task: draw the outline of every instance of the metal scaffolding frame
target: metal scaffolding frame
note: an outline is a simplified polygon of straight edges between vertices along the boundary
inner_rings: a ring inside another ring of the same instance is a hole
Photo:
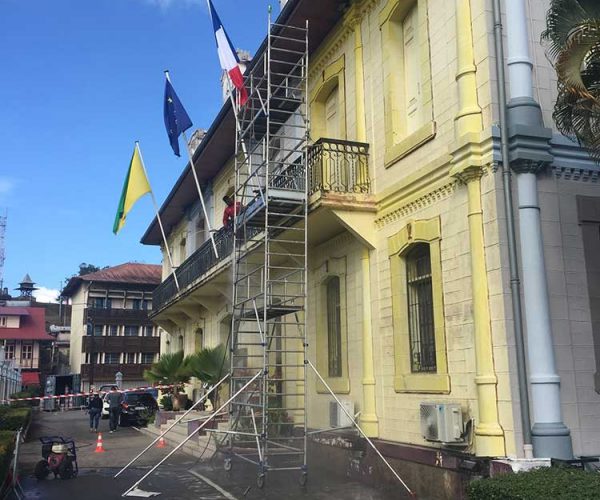
[[[267,471],[300,471],[300,483],[305,484],[307,477],[306,451],[307,437],[306,406],[306,336],[305,313],[307,289],[307,235],[306,231],[308,187],[307,167],[308,124],[307,83],[308,53],[308,23],[301,27],[271,23],[270,17],[265,51],[245,76],[248,93],[248,102],[237,110],[235,180],[235,204],[240,207],[234,221],[233,299],[232,332],[230,344],[231,364],[230,394],[235,393],[259,369],[261,376],[233,399],[229,408],[230,416],[226,447],[225,469],[230,470],[234,457],[258,465],[258,486],[263,488]]]

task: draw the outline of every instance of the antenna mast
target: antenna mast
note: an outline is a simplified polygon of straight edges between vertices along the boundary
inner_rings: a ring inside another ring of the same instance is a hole
[[[0,214],[0,294],[3,287],[3,275],[5,256],[5,232],[7,220],[7,216],[5,211],[4,215]]]

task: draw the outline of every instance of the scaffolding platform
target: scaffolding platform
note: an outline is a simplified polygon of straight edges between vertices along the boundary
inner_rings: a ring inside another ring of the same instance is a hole
[[[263,488],[267,473],[278,471],[298,471],[298,479],[303,485],[307,478],[306,442],[306,332],[305,317],[307,282],[307,185],[308,106],[307,100],[308,26],[296,27],[279,25],[270,22],[266,49],[245,75],[248,102],[237,110],[235,180],[235,203],[242,207],[234,221],[233,297],[232,332],[230,339],[231,366],[230,393],[235,395],[229,406],[229,429],[225,432],[225,469],[230,470],[235,459],[257,465],[257,485]],[[261,375],[248,384],[256,372]]]

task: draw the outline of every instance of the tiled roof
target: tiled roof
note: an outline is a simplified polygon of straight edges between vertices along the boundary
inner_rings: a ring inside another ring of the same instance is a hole
[[[7,316],[25,316],[29,315],[27,308],[23,307],[4,306],[0,306],[0,315]]]
[[[20,328],[8,328],[4,327],[0,328],[0,340],[46,340],[50,341],[54,338],[47,334],[45,330],[45,309],[37,307],[24,308],[29,314],[20,318]]]
[[[160,284],[162,277],[162,265],[134,263],[130,262],[119,265],[102,269],[96,272],[71,278],[62,292],[63,296],[71,296],[83,281],[92,282],[122,283],[146,285],[156,285]]]

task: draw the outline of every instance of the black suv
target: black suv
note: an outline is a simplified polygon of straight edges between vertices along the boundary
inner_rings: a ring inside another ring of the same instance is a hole
[[[119,422],[120,426],[133,424],[141,426],[147,425],[148,421],[158,410],[158,404],[153,395],[147,392],[125,392],[123,395],[123,400],[121,404],[121,410]]]

